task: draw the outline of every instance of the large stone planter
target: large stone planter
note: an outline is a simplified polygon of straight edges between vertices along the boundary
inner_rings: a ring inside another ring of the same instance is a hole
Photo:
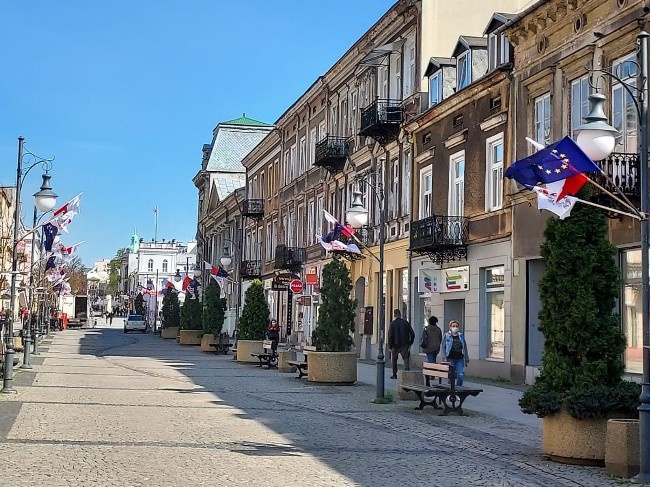
[[[237,350],[236,361],[244,363],[259,363],[259,360],[256,358],[251,356],[251,353],[257,353],[259,354],[264,353],[263,344],[263,340],[237,340]]]
[[[178,327],[163,327],[161,333],[161,338],[166,339],[176,339],[178,335],[180,328]]]
[[[290,365],[286,362],[296,360],[296,355],[295,351],[289,350],[285,350],[283,351],[278,351],[278,372],[285,373],[290,373],[295,372],[295,366]]]
[[[307,358],[308,366],[308,381],[313,382],[335,384],[353,384],[357,379],[357,357],[356,352],[332,352],[310,351]]]
[[[201,345],[201,338],[199,337],[204,332],[201,330],[180,330],[180,336],[179,343],[182,345]]]
[[[640,467],[639,421],[636,419],[610,419],[607,423],[605,459],[606,473],[613,476],[626,478],[630,478],[639,473]]]
[[[214,335],[212,334],[204,334],[201,339],[200,348],[202,352],[215,352],[215,348],[210,346],[209,344],[211,343],[215,343]]]
[[[543,453],[555,461],[572,464],[604,466],[605,450],[607,424],[607,419],[588,419],[578,420],[572,417],[565,411],[542,418]]]

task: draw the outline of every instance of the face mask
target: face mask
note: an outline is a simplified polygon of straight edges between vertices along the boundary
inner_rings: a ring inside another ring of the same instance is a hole
[[[459,328],[457,327],[452,327],[451,330],[452,333],[457,334],[459,332]]]

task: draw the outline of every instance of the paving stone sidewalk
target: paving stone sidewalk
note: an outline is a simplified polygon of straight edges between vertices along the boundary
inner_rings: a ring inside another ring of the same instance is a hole
[[[384,405],[373,404],[374,386],[361,384],[349,387],[317,386],[289,374],[236,363],[231,356],[204,354],[196,347],[184,347],[158,336],[123,334],[117,319],[111,327],[57,333],[32,373],[18,372],[15,395],[0,396],[0,469],[4,485],[97,486],[338,486],[600,486],[621,485],[620,481],[607,478],[603,469],[567,466],[545,461],[539,454],[540,427],[473,410],[468,417],[441,417],[434,411],[414,411],[415,403],[407,401]]]

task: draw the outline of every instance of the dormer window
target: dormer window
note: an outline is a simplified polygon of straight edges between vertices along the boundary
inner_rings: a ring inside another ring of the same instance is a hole
[[[468,86],[471,82],[471,51],[467,50],[461,54],[457,58],[457,89],[460,90]]]
[[[489,69],[491,71],[504,64],[510,63],[510,53],[511,47],[509,42],[505,36],[501,34],[490,34],[488,37],[488,47]]]
[[[442,101],[442,71],[438,71],[429,78],[429,106],[434,106]]]

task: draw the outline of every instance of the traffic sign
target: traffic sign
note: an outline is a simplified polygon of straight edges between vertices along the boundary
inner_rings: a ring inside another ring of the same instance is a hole
[[[290,282],[290,290],[294,293],[300,293],[302,292],[304,288],[303,284],[301,280],[296,279]]]

